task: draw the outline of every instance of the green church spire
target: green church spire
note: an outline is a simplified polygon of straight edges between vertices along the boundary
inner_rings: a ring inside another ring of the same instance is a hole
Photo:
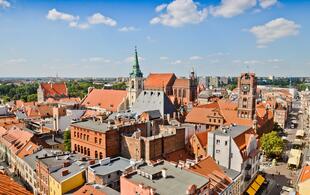
[[[133,66],[132,71],[130,74],[130,77],[143,77],[143,74],[140,69],[139,64],[137,50],[136,46],[135,48],[135,58]]]

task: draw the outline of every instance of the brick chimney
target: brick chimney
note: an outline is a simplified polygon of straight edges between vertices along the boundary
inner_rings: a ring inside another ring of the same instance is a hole
[[[62,172],[62,176],[65,176],[69,174],[69,170],[65,169],[67,170],[63,170]]]

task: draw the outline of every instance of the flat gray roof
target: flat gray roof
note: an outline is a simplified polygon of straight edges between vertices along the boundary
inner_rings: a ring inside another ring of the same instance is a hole
[[[240,172],[236,171],[232,169],[227,169],[226,167],[219,165],[224,172],[225,174],[226,175],[232,179],[235,179],[239,174],[240,176]]]
[[[137,184],[142,184],[142,182],[144,186],[149,186],[155,189],[157,194],[185,194],[188,187],[194,184],[199,188],[203,187],[205,185],[209,182],[209,179],[184,169],[178,168],[166,161],[164,163],[153,166],[144,165],[139,167],[140,171],[150,174],[155,174],[159,172],[163,169],[167,169],[167,177],[165,178],[160,177],[152,180],[143,176],[142,176],[137,173],[126,176],[129,180]]]
[[[83,163],[83,165],[76,163],[78,162],[73,162],[70,166],[61,168],[56,171],[52,172],[51,175],[53,178],[59,182],[63,182],[65,180],[83,171],[85,171],[85,167]],[[67,175],[63,176],[62,177],[62,173],[64,170],[68,170],[70,172]]]
[[[95,164],[90,166],[89,167],[90,170],[94,170],[96,175],[107,175],[114,172],[119,171],[123,171],[130,166],[130,160],[121,157],[117,157],[112,159],[109,161],[111,162],[106,164],[100,165],[100,163]]]
[[[89,129],[100,132],[105,132],[109,130],[110,130],[109,125],[107,123],[103,123],[99,121],[88,120],[86,121],[82,121],[73,123],[70,125],[82,128]]]
[[[226,127],[226,131],[223,130],[221,126],[219,129],[218,129],[214,131],[214,134],[217,135],[227,135],[232,137],[233,138],[237,137],[238,136],[251,128],[250,126],[232,125],[234,126],[231,126],[227,128]]]
[[[54,154],[53,153],[53,151],[60,152],[62,151],[60,150],[44,149],[41,150],[37,152],[32,154],[25,157],[24,160],[34,171],[36,167],[36,161],[37,157],[44,157],[45,154],[50,155]]]

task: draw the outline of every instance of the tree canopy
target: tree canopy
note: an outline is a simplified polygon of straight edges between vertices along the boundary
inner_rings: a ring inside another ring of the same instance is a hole
[[[282,138],[278,136],[277,132],[273,131],[272,132],[265,134],[264,133],[260,140],[261,142],[261,147],[262,149],[265,153],[267,157],[276,157],[281,156],[279,155],[283,152],[284,144]]]
[[[71,151],[71,135],[70,130],[66,130],[65,132],[64,130],[64,141],[65,151]]]

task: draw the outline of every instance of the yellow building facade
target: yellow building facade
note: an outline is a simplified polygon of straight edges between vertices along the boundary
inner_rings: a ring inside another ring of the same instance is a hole
[[[61,195],[71,190],[83,185],[85,182],[85,170],[84,170],[72,175],[72,176],[61,181],[57,181],[52,175],[49,175],[49,194],[52,195]]]

